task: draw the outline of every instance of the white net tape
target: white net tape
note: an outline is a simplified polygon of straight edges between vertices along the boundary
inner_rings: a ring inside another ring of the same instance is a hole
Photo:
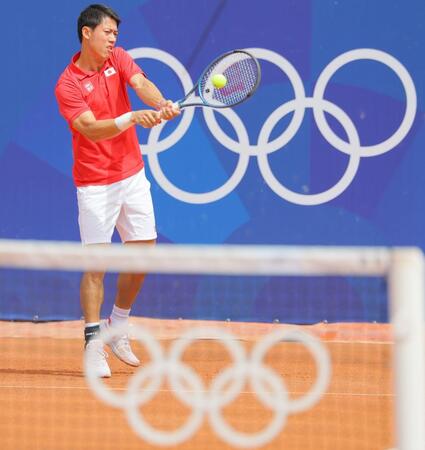
[[[296,247],[274,246],[202,245],[180,245],[162,244],[155,246],[125,246],[118,244],[107,246],[83,246],[79,243],[0,240],[0,267],[17,267],[39,269],[72,270],[84,271],[89,270],[127,272],[218,274],[287,275],[355,275],[382,276],[389,270],[391,253],[388,248],[360,247]]]

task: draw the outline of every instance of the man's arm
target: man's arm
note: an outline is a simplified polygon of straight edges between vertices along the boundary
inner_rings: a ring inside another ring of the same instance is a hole
[[[147,105],[159,110],[163,119],[169,120],[180,114],[179,110],[174,109],[171,101],[165,99],[160,91],[152,81],[148,80],[142,73],[137,73],[131,77],[130,82],[131,87],[134,89],[138,97]]]
[[[149,80],[141,73],[137,73],[131,77],[130,81],[130,85],[135,91],[138,97],[147,105],[158,110],[161,109],[161,105],[165,103],[166,101],[161,93],[154,83]]]
[[[151,110],[140,110],[127,113],[119,118],[115,118],[100,120],[97,121],[92,111],[87,111],[81,114],[78,118],[73,121],[72,126],[87,138],[95,142],[115,137],[123,131],[136,124],[140,125],[145,128],[150,128],[162,122],[157,111]]]

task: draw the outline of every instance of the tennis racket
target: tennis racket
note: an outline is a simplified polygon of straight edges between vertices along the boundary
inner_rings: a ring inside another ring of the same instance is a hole
[[[203,106],[215,108],[221,108],[232,107],[241,103],[251,97],[258,87],[261,79],[261,70],[259,62],[253,55],[246,51],[237,49],[223,54],[210,63],[204,71],[193,88],[181,99],[175,102],[173,106],[177,109],[189,107]],[[227,82],[224,87],[220,88],[215,87],[213,83],[213,77],[218,74],[225,75]]]

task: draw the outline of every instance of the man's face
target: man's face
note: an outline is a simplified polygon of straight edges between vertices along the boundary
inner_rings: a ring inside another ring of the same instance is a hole
[[[107,17],[93,30],[89,29],[88,38],[88,43],[93,52],[103,59],[107,59],[110,55],[115,45],[117,39],[118,33],[117,23],[112,18]]]

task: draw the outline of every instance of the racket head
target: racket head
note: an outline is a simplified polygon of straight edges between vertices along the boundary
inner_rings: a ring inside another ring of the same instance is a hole
[[[259,62],[252,54],[245,50],[240,49],[236,49],[221,55],[212,62],[204,71],[198,81],[197,85],[198,93],[203,105],[218,108],[231,107],[241,103],[251,97],[258,87],[261,79],[261,70]],[[227,80],[226,86],[217,89],[213,84],[212,80],[215,74],[221,74],[225,76]]]

